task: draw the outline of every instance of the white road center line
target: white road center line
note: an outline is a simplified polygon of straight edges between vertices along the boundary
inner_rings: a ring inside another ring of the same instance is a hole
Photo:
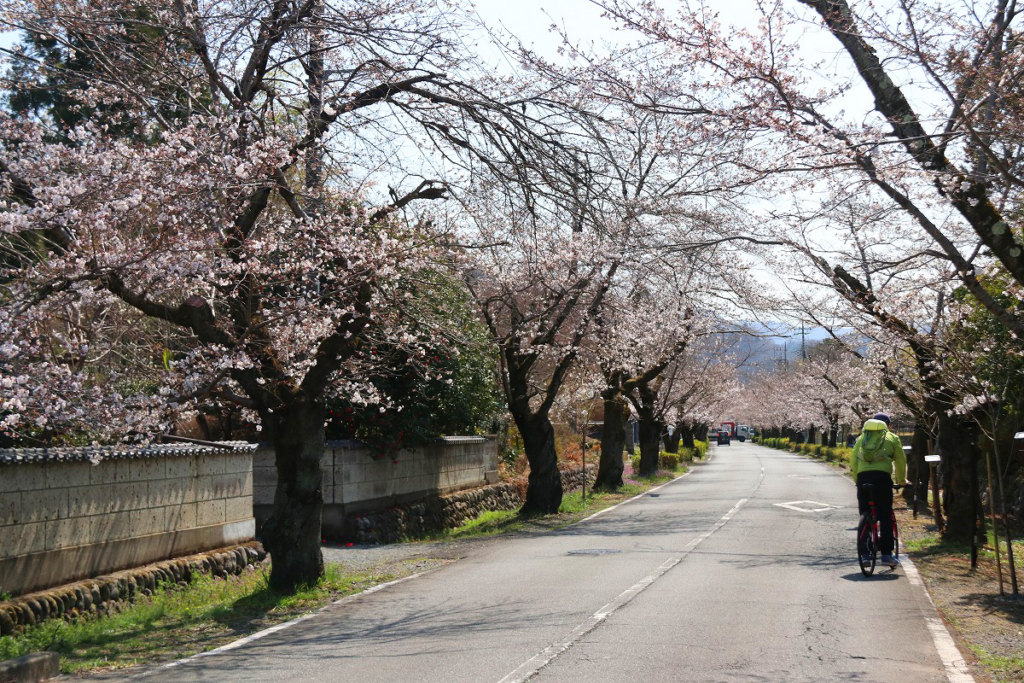
[[[641,580],[626,590],[560,639],[522,664],[516,669],[501,679],[498,683],[523,683],[536,675],[548,664],[567,650],[617,610],[628,603],[646,588],[672,568],[678,564],[700,544],[728,522],[750,498],[743,498],[710,529],[698,537],[692,540],[678,553],[671,557]]]

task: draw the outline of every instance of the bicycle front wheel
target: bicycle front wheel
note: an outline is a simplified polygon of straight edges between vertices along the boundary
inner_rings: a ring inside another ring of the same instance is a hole
[[[873,525],[872,521],[868,515],[862,515],[858,527],[857,547],[858,553],[858,561],[862,574],[866,577],[871,576],[875,570],[877,559],[877,549],[873,535]]]

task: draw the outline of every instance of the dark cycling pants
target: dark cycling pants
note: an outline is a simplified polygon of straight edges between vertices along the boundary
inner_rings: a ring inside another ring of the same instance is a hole
[[[894,547],[893,528],[893,498],[892,479],[889,473],[868,470],[857,474],[857,487],[859,510],[862,515],[868,513],[868,500],[863,485],[869,483],[872,487],[872,495],[879,524],[879,550],[882,555],[891,555]]]

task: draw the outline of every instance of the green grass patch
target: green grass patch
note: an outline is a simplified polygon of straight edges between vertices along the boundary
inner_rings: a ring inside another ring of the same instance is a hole
[[[981,664],[990,670],[993,674],[995,683],[1018,683],[1024,679],[1024,658],[1018,657],[1009,657],[993,655],[980,646],[971,645],[970,648],[978,658]]]
[[[75,622],[55,619],[27,629],[24,633],[0,638],[0,661],[39,651],[52,651],[60,654],[62,672],[71,673],[101,668],[118,668],[179,658],[214,648],[235,639],[310,611],[338,598],[415,571],[411,565],[392,573],[345,573],[340,565],[325,566],[326,575],[317,585],[304,588],[291,595],[279,594],[268,587],[268,570],[248,572],[223,579],[201,575],[188,586],[160,588],[153,596],[140,599],[114,615]]]
[[[901,533],[901,543],[908,552],[924,556],[931,555],[956,554],[960,554],[971,549],[960,544],[942,540],[938,533],[920,535],[913,538],[907,538]]]
[[[960,556],[969,555],[971,550],[969,544],[944,540],[937,533],[917,534],[912,538],[901,537],[901,543],[908,552],[923,556],[931,556],[954,555]],[[995,534],[989,527],[987,541],[984,546],[979,548],[979,558],[995,561]],[[1024,557],[1024,540],[1013,539],[1013,547],[1015,562],[1019,564]],[[1008,564],[1004,535],[999,538],[1001,558],[1005,566]]]
[[[486,511],[475,519],[467,521],[459,527],[431,535],[429,539],[436,540],[458,538],[467,538],[477,536],[486,536],[522,530],[525,521],[518,515],[518,510]]]
[[[627,483],[615,492],[595,491],[588,488],[585,502],[579,490],[564,494],[558,513],[524,518],[519,515],[517,510],[506,510],[486,512],[454,529],[446,530],[417,539],[411,539],[407,542],[436,541],[464,539],[540,529],[547,530],[563,528],[589,515],[633,497],[656,486],[670,481],[688,469],[680,465],[675,473],[660,471],[655,477],[641,478],[635,483]]]

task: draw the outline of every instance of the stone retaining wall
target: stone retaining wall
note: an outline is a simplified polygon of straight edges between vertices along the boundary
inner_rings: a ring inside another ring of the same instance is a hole
[[[0,637],[22,631],[25,627],[37,624],[47,619],[62,617],[69,620],[104,615],[119,611],[122,606],[132,601],[139,595],[151,595],[159,586],[191,581],[198,574],[209,574],[222,577],[231,574],[239,574],[247,567],[263,561],[267,555],[258,543],[250,543],[245,545],[194,555],[62,586],[58,588],[24,595],[14,600],[0,603]]]
[[[440,496],[432,496],[412,503],[362,515],[351,515],[346,519],[342,539],[360,543],[392,543],[409,537],[413,537],[457,527],[487,511],[516,509],[522,505],[525,499],[526,483],[524,479],[516,482],[506,482]],[[569,492],[581,488],[583,479],[582,466],[561,470],[563,490]],[[595,465],[587,465],[588,487],[596,477]]]
[[[0,450],[0,594],[18,595],[161,560],[253,540],[255,529],[252,507],[252,453],[256,445],[231,442],[215,446],[157,445],[140,448],[77,448]]]
[[[435,495],[497,483],[498,477],[498,460],[496,440],[492,437],[443,437],[424,447],[400,450],[394,457],[372,457],[368,447],[357,441],[329,441],[322,458],[324,503],[323,532],[325,537],[336,538],[342,534],[346,516],[402,504]],[[257,524],[262,526],[271,512],[277,478],[272,447],[262,446],[254,454],[254,502]]]

